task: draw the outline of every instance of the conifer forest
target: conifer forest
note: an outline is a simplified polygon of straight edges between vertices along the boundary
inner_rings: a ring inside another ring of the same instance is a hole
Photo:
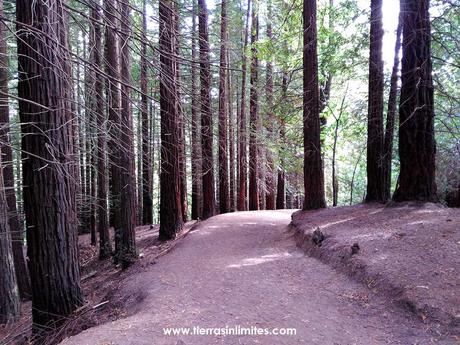
[[[0,344],[200,344],[457,344],[460,338],[460,0],[0,0]]]

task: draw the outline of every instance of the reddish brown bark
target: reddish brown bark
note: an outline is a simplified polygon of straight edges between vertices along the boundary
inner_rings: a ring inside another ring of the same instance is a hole
[[[304,144],[304,186],[305,198],[303,206],[304,210],[323,208],[326,207],[324,192],[324,176],[321,153],[320,130],[318,73],[317,44],[316,1],[310,0],[304,0],[303,7],[303,42],[304,46],[303,53],[303,122]]]
[[[228,142],[229,148],[229,168],[230,172],[229,176],[230,194],[230,212],[235,211],[236,207],[236,189],[235,162],[235,130],[234,128],[235,124],[233,110],[232,78],[231,74],[231,70],[229,70],[228,77],[228,82],[229,94],[228,99],[229,121],[229,138]],[[228,57],[227,59],[230,67],[230,60]],[[229,55],[228,50],[226,55],[230,56]]]
[[[73,118],[71,103],[72,93],[70,87],[70,59],[68,55],[67,26],[67,17],[65,11],[65,1],[58,0],[51,2],[40,0],[35,2],[33,7],[29,0],[17,0],[17,6],[18,64],[19,76],[18,89],[20,118],[22,125],[22,142],[24,197],[24,209],[26,218],[29,265],[32,287],[32,315],[34,332],[42,331],[42,326],[61,322],[63,318],[83,304],[78,261],[77,234],[77,223],[75,199],[75,176],[76,172],[73,142],[74,135],[72,122]],[[35,20],[47,17],[46,21]],[[35,34],[29,35],[32,27]]]
[[[3,168],[1,162],[1,149],[0,151],[0,278],[0,325],[11,323],[17,321],[20,315],[20,303],[13,256],[12,239],[9,226],[8,213],[8,209],[3,178]],[[3,14],[3,2],[0,0],[0,14]]]
[[[249,210],[259,210],[259,188],[258,184],[259,166],[258,134],[259,124],[258,84],[258,61],[256,44],[258,40],[258,7],[257,0],[254,0],[252,8],[251,42],[251,63],[250,86],[250,122],[249,126],[250,130],[249,145]]]
[[[180,186],[182,216],[183,222],[187,222],[188,213],[187,190],[186,158],[185,135],[185,120],[182,107],[181,93],[182,83],[181,79],[179,58],[175,59],[176,87],[176,103],[179,125],[179,135],[178,139],[179,151]],[[180,25],[179,5],[176,1],[174,4],[174,13],[173,17],[174,23],[174,29],[175,31],[173,36],[174,42],[174,46],[175,56],[180,57]]]
[[[211,79],[209,53],[208,28],[208,15],[205,0],[198,0],[199,10],[199,38],[200,54],[201,108],[202,165],[203,210],[202,213],[203,218],[206,219],[214,215],[215,211],[215,199],[213,161],[213,126],[211,106]]]
[[[239,133],[238,168],[238,174],[239,178],[238,185],[238,190],[237,207],[238,211],[245,211],[247,208],[246,198],[247,190],[247,144],[246,123],[247,125],[246,116],[246,96],[247,62],[246,50],[248,43],[249,24],[251,0],[248,0],[247,8],[246,21],[243,37],[242,68],[241,97],[240,106],[239,129]]]
[[[384,162],[384,201],[391,199],[391,186],[392,164],[393,145],[394,133],[395,119],[397,108],[398,76],[399,63],[400,59],[399,54],[401,47],[401,37],[402,29],[401,14],[399,17],[396,36],[395,53],[393,66],[390,83],[390,87],[385,131],[383,156]]]
[[[94,87],[94,91],[96,102],[96,108],[97,144],[97,187],[95,204],[96,206],[96,228],[99,235],[99,259],[107,259],[112,253],[112,248],[110,240],[107,207],[107,184],[106,175],[107,171],[106,162],[106,153],[107,148],[106,141],[106,121],[104,109],[103,89],[104,77],[99,71],[102,71],[102,63],[101,59],[102,51],[102,38],[101,27],[99,23],[101,16],[98,6],[94,6],[91,11],[92,24],[94,28],[94,39],[93,62],[96,69]]]
[[[228,91],[228,57],[227,53],[228,39],[228,28],[227,5],[227,0],[221,0],[221,18],[220,55],[219,90],[219,121],[218,125],[219,129],[219,145],[218,149],[219,165],[219,203],[220,213],[225,213],[229,212],[230,208],[229,181],[228,148],[227,136],[228,106],[229,89]]]
[[[436,146],[434,134],[434,91],[432,77],[431,44],[429,6],[429,0],[401,0],[401,7],[403,30],[401,81],[402,81],[399,114],[399,145],[400,167],[399,184],[393,197],[395,201],[417,200],[422,201],[438,201],[435,177],[435,162]]]
[[[150,122],[148,110],[148,78],[147,45],[147,27],[146,0],[143,0],[143,7],[142,37],[141,44],[141,73],[140,77],[141,89],[141,112],[142,156],[142,220],[142,224],[152,224],[153,220],[153,179],[152,164],[150,148],[149,128]]]
[[[95,25],[91,23],[89,35],[89,61],[91,65],[85,68],[85,87],[86,119],[87,123],[86,128],[86,167],[89,190],[88,191],[89,193],[86,199],[88,211],[87,221],[90,233],[92,246],[96,246],[97,242],[96,223],[96,187],[97,181],[96,152],[95,133],[97,128],[96,124],[97,108],[97,98],[98,96],[95,91],[96,75],[95,66],[95,42],[96,38],[95,31]],[[93,8],[91,11],[90,21],[95,21],[92,16]]]
[[[201,194],[201,143],[199,131],[200,126],[199,97],[197,93],[197,65],[196,60],[197,56],[196,51],[196,37],[197,33],[196,14],[196,1],[194,1],[192,19],[192,55],[191,78],[191,98],[191,118],[192,122],[191,127],[191,143],[192,157],[191,161],[192,177],[192,204],[191,215],[192,219],[196,219],[201,218],[201,207],[202,203]]]
[[[12,150],[10,136],[9,120],[8,71],[9,64],[7,52],[7,46],[5,36],[6,27],[3,21],[0,21],[0,142],[3,165],[3,176],[7,206],[8,206],[8,224],[11,235],[12,243],[12,249],[17,282],[21,298],[29,298],[31,293],[29,275],[24,256],[24,230],[20,223],[16,202],[16,197],[14,183],[13,160]],[[3,9],[3,0],[0,0],[0,16],[4,16]]]
[[[107,0],[104,4],[104,18],[106,26],[105,33],[105,48],[104,55],[106,73],[108,76],[106,84],[106,91],[108,111],[108,129],[107,131],[109,135],[107,147],[108,151],[110,174],[109,179],[110,195],[110,225],[114,227],[115,235],[115,251],[114,260],[117,261],[120,253],[121,247],[120,202],[121,186],[119,170],[120,132],[120,103],[119,74],[118,39],[116,32],[118,25],[116,15],[117,8],[115,0]]]
[[[383,104],[384,82],[384,66],[382,56],[383,33],[382,12],[382,0],[371,0],[370,33],[369,83],[368,102],[368,119],[367,158],[367,191],[365,200],[368,202],[384,202],[384,175],[383,152]]]
[[[161,159],[160,182],[160,231],[159,236],[161,240],[166,240],[173,239],[183,226],[181,197],[180,185],[179,150],[178,142],[179,128],[176,99],[177,95],[176,86],[176,80],[177,75],[175,69],[177,65],[173,57],[175,52],[174,37],[174,3],[170,0],[160,0],[159,5],[159,19],[160,35],[159,40],[160,64],[160,105],[161,127]]]
[[[120,123],[121,127],[120,140],[123,145],[123,151],[119,153],[119,158],[120,180],[122,188],[120,202],[120,224],[122,232],[121,241],[120,261],[123,267],[125,268],[132,264],[137,258],[135,239],[136,215],[136,200],[135,177],[133,126],[132,110],[130,96],[131,75],[130,68],[130,49],[129,44],[131,32],[129,0],[119,0],[121,13],[121,57],[120,62],[121,82],[121,102]]]
[[[274,112],[274,98],[273,91],[274,87],[273,78],[273,65],[271,57],[267,62],[266,71],[266,87],[267,125],[268,139],[273,142],[275,141],[274,129],[274,125],[276,118]],[[273,154],[271,150],[267,148],[266,153],[266,200],[265,204],[267,210],[275,210],[276,188],[276,174]],[[273,40],[272,24],[271,20],[272,12],[272,2],[268,0],[267,27],[267,37],[270,42]]]
[[[276,205],[276,209],[284,209],[286,206],[285,178],[285,162],[284,158],[285,140],[285,122],[284,118],[280,118],[280,141],[281,149],[279,152],[280,160],[280,164],[278,168],[277,184]],[[288,76],[286,72],[283,72],[282,85],[282,91],[281,89],[282,96],[282,100],[285,104],[287,102],[288,80]]]

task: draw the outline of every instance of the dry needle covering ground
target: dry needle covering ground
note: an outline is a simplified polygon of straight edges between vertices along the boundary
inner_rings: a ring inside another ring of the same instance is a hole
[[[307,253],[334,267],[351,275],[367,285],[371,291],[379,292],[414,314],[437,332],[459,336],[460,314],[460,209],[447,208],[433,204],[405,204],[391,207],[384,207],[380,205],[360,205],[349,207],[343,207],[311,212],[298,212],[293,215],[293,226],[297,234],[297,242]]]
[[[197,224],[181,240],[160,244],[156,239],[158,228],[141,227],[137,231],[141,260],[125,272],[113,266],[110,261],[98,262],[96,251],[89,246],[87,237],[80,238],[83,283],[88,303],[71,318],[48,342],[54,344],[65,338],[64,345],[163,345],[252,344],[275,345],[311,344],[315,345],[382,344],[456,344],[459,340],[454,328],[458,315],[459,229],[460,211],[431,205],[420,207],[407,206],[390,208],[379,206],[360,205],[316,211],[295,213],[290,227],[293,210],[230,213],[218,216]],[[195,327],[207,328],[232,326],[269,328],[296,328],[296,334],[289,336],[229,336],[165,335],[163,329],[167,327]],[[30,318],[25,317],[21,326],[8,330],[9,335],[18,334],[30,326]],[[303,250],[296,247],[296,240]]]
[[[126,317],[131,311],[126,306],[131,305],[139,299],[139,295],[124,296],[117,293],[126,280],[131,276],[139,274],[150,266],[155,264],[158,257],[164,255],[174,248],[177,243],[189,233],[195,222],[190,222],[178,236],[176,240],[164,242],[158,241],[158,226],[144,226],[136,228],[136,238],[139,251],[139,261],[132,267],[124,271],[118,266],[114,266],[111,260],[99,261],[98,256],[98,248],[90,245],[90,235],[79,235],[79,253],[82,281],[86,302],[73,316],[69,317],[64,326],[44,341],[49,344],[54,344],[60,341],[63,337],[78,333],[87,328],[119,318]],[[22,317],[18,323],[4,327],[0,327],[0,344],[28,344],[28,338],[31,332],[31,302],[22,303]],[[113,231],[111,234],[113,239]]]
[[[315,345],[336,344],[342,345],[355,344],[453,344],[455,339],[439,332],[438,328],[424,323],[415,316],[372,289],[314,258],[307,256],[296,246],[290,226],[292,210],[278,211],[241,212],[219,215],[201,223],[169,253],[158,259],[156,264],[145,267],[126,278],[112,297],[116,301],[126,299],[124,317],[89,329],[63,341],[65,345],[171,345],[246,344],[278,345],[311,344]],[[228,326],[255,327],[272,329],[276,327],[295,328],[297,333],[291,336],[236,336],[164,335],[164,327],[194,327],[211,328]],[[325,221],[328,217],[317,217]],[[329,212],[342,212],[338,209]]]

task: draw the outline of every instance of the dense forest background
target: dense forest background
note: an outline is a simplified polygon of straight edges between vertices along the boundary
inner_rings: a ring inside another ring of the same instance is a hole
[[[364,1],[318,2],[318,38],[319,80],[325,99],[322,111],[322,134],[327,204],[333,204],[333,168],[337,185],[336,205],[346,205],[362,202],[366,189],[366,129],[368,88],[369,6]],[[256,132],[262,149],[261,159],[266,160],[267,152],[274,161],[274,172],[265,167],[261,171],[260,179],[281,169],[286,177],[287,208],[295,207],[303,192],[302,179],[303,152],[302,131],[302,15],[300,2],[273,1],[259,4],[260,30],[256,44],[259,61],[260,129]],[[437,177],[439,194],[444,201],[451,190],[457,190],[459,152],[458,143],[459,127],[458,118],[460,97],[458,87],[459,69],[458,36],[458,5],[448,1],[431,1],[432,29],[433,78],[435,85],[435,126],[437,142]],[[149,129],[149,150],[152,161],[153,178],[152,197],[154,220],[159,221],[159,147],[160,143],[159,94],[158,23],[157,4],[132,0],[130,21],[132,36],[128,43],[131,59],[133,120],[134,147],[139,196],[142,182],[141,168],[142,155],[141,55],[145,54],[147,62]],[[95,68],[91,59],[93,24],[88,1],[68,1],[69,33],[75,98],[74,105],[78,128],[78,154],[82,189],[78,196],[81,213],[88,213],[87,207],[96,201],[91,198],[91,160],[97,146],[96,139],[100,130],[92,120],[91,109]],[[197,140],[192,141],[192,96],[198,97],[192,88],[192,48],[194,3],[178,1],[180,23],[175,34],[179,40],[181,101],[184,114],[188,205],[192,200],[192,150]],[[230,92],[229,135],[234,159],[236,159],[238,127],[238,111],[241,106],[241,68],[247,7],[247,2],[228,2],[229,42],[228,43]],[[20,122],[18,116],[17,95],[16,40],[13,22],[15,3],[5,0],[4,9],[5,22],[9,29],[6,33],[9,61],[10,127],[13,151],[14,172],[19,206],[21,211]],[[219,105],[220,4],[213,4],[209,11],[209,34],[213,115],[217,114]],[[388,101],[393,52],[384,50],[385,64],[385,94]],[[395,186],[399,171],[397,144],[395,142],[392,164],[392,186]],[[272,68],[273,97],[271,107],[266,97],[268,65]],[[142,48],[143,8],[147,17],[146,34],[148,43],[144,53]],[[395,38],[395,26],[385,33],[387,42]],[[237,165],[235,161],[230,177],[236,181]],[[215,139],[217,144],[218,132],[216,115],[214,123]],[[269,38],[266,27],[270,22],[273,29]],[[246,46],[246,54],[249,59],[252,51]],[[265,193],[266,189],[262,183],[260,192]],[[214,145],[216,159],[218,145]],[[214,168],[218,177],[218,164]],[[396,9],[392,15],[397,18]]]
[[[8,217],[18,284],[22,297],[30,296],[31,289],[23,253],[25,227],[36,226],[38,231],[27,231],[28,256],[34,260],[30,265],[35,323],[45,325],[55,315],[66,315],[82,303],[75,242],[77,233],[91,233],[93,245],[99,244],[101,260],[114,255],[114,262],[126,268],[137,259],[134,226],[160,223],[160,239],[173,239],[188,219],[206,219],[215,214],[246,210],[325,207],[324,201],[310,207],[303,203],[306,188],[304,176],[316,175],[324,180],[325,204],[332,206],[351,205],[365,201],[388,201],[398,184],[400,164],[398,136],[399,76],[402,40],[402,16],[398,16],[399,1],[391,8],[385,4],[385,24],[392,23],[383,36],[381,11],[372,11],[369,2],[358,0],[333,0],[313,2],[274,0],[221,1],[79,0],[36,2],[3,0],[1,11],[1,135],[3,175],[6,194],[1,196],[3,224]],[[433,64],[437,195],[426,199],[458,207],[460,188],[460,5],[454,0],[433,0],[429,6],[431,27],[431,57]],[[379,92],[386,134],[379,153],[374,155],[375,144],[368,120]],[[369,186],[372,166],[379,166],[388,163],[385,191],[372,194]],[[318,107],[320,132],[305,127],[309,102]],[[305,143],[321,142],[320,155],[306,164]],[[305,10],[316,20],[317,31],[305,29]],[[109,227],[115,228],[115,248],[111,248]],[[305,97],[305,90],[316,92],[319,99]],[[306,42],[317,44],[318,63],[311,47]],[[42,243],[65,243],[61,246],[47,247]],[[382,11],[381,2],[371,1]],[[39,291],[51,291],[39,298]],[[369,63],[380,61],[381,67]]]

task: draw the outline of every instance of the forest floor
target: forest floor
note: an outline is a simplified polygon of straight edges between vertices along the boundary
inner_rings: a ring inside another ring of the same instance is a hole
[[[122,273],[112,292],[103,299],[113,301],[96,309],[98,314],[115,313],[117,319],[86,330],[63,341],[64,345],[151,344],[205,345],[210,344],[382,344],[455,344],[459,339],[451,334],[447,334],[427,317],[421,319],[370,285],[363,284],[356,279],[305,253],[296,246],[290,225],[292,210],[275,211],[243,212],[220,215],[200,223],[167,254],[145,265],[141,259],[139,264]],[[296,334],[288,336],[262,335],[218,335],[215,329],[209,331],[215,335],[165,335],[165,328],[199,328],[203,329],[226,327],[256,327],[271,330],[282,328],[296,328]],[[336,209],[312,212],[307,217],[302,213],[303,221],[309,222],[311,218],[322,225],[327,237],[323,244],[324,249],[332,238],[328,231],[341,223],[347,232],[359,224],[357,219],[350,223],[351,229],[345,225],[346,209]],[[358,206],[350,209],[349,219],[359,210],[369,223],[365,226],[371,232],[351,241],[359,243],[360,249],[355,258],[369,251],[367,239],[379,231],[380,219],[376,213],[383,212],[382,207]],[[395,235],[401,241],[411,238],[410,230],[416,228],[414,219],[400,218],[400,227],[405,228],[405,234]],[[401,266],[415,266],[423,271],[424,261],[402,261]],[[456,218],[440,217],[437,222],[460,224],[457,212]],[[450,285],[442,286],[441,290],[453,288],[454,276]],[[396,222],[392,214],[387,221]],[[382,260],[380,252],[374,259]],[[401,215],[412,212],[406,209]]]
[[[158,238],[159,225],[141,226],[136,228],[136,242],[139,253],[139,259],[136,264],[126,270],[122,270],[119,265],[114,265],[111,259],[100,261],[98,257],[98,248],[91,245],[91,239],[90,234],[79,235],[79,256],[82,286],[85,298],[85,304],[72,316],[65,322],[63,326],[43,341],[46,344],[56,344],[65,336],[77,334],[88,328],[124,317],[134,311],[128,306],[134,305],[140,297],[135,294],[126,296],[120,293],[125,280],[129,280],[131,276],[140,274],[147,268],[155,264],[157,259],[171,251],[193,228],[196,222],[192,221],[187,224],[174,241],[160,242]],[[5,326],[0,326],[0,345],[17,345],[29,344],[32,326],[31,309],[31,301],[22,302],[20,320],[16,323]],[[113,229],[111,229],[112,247],[114,236]]]
[[[291,226],[294,230],[297,244],[309,255],[352,277],[367,286],[373,292],[381,295],[414,315],[436,332],[448,336],[460,342],[460,209],[446,208],[440,205],[405,203],[386,207],[378,204],[335,208],[306,212],[300,211],[293,214]]]

